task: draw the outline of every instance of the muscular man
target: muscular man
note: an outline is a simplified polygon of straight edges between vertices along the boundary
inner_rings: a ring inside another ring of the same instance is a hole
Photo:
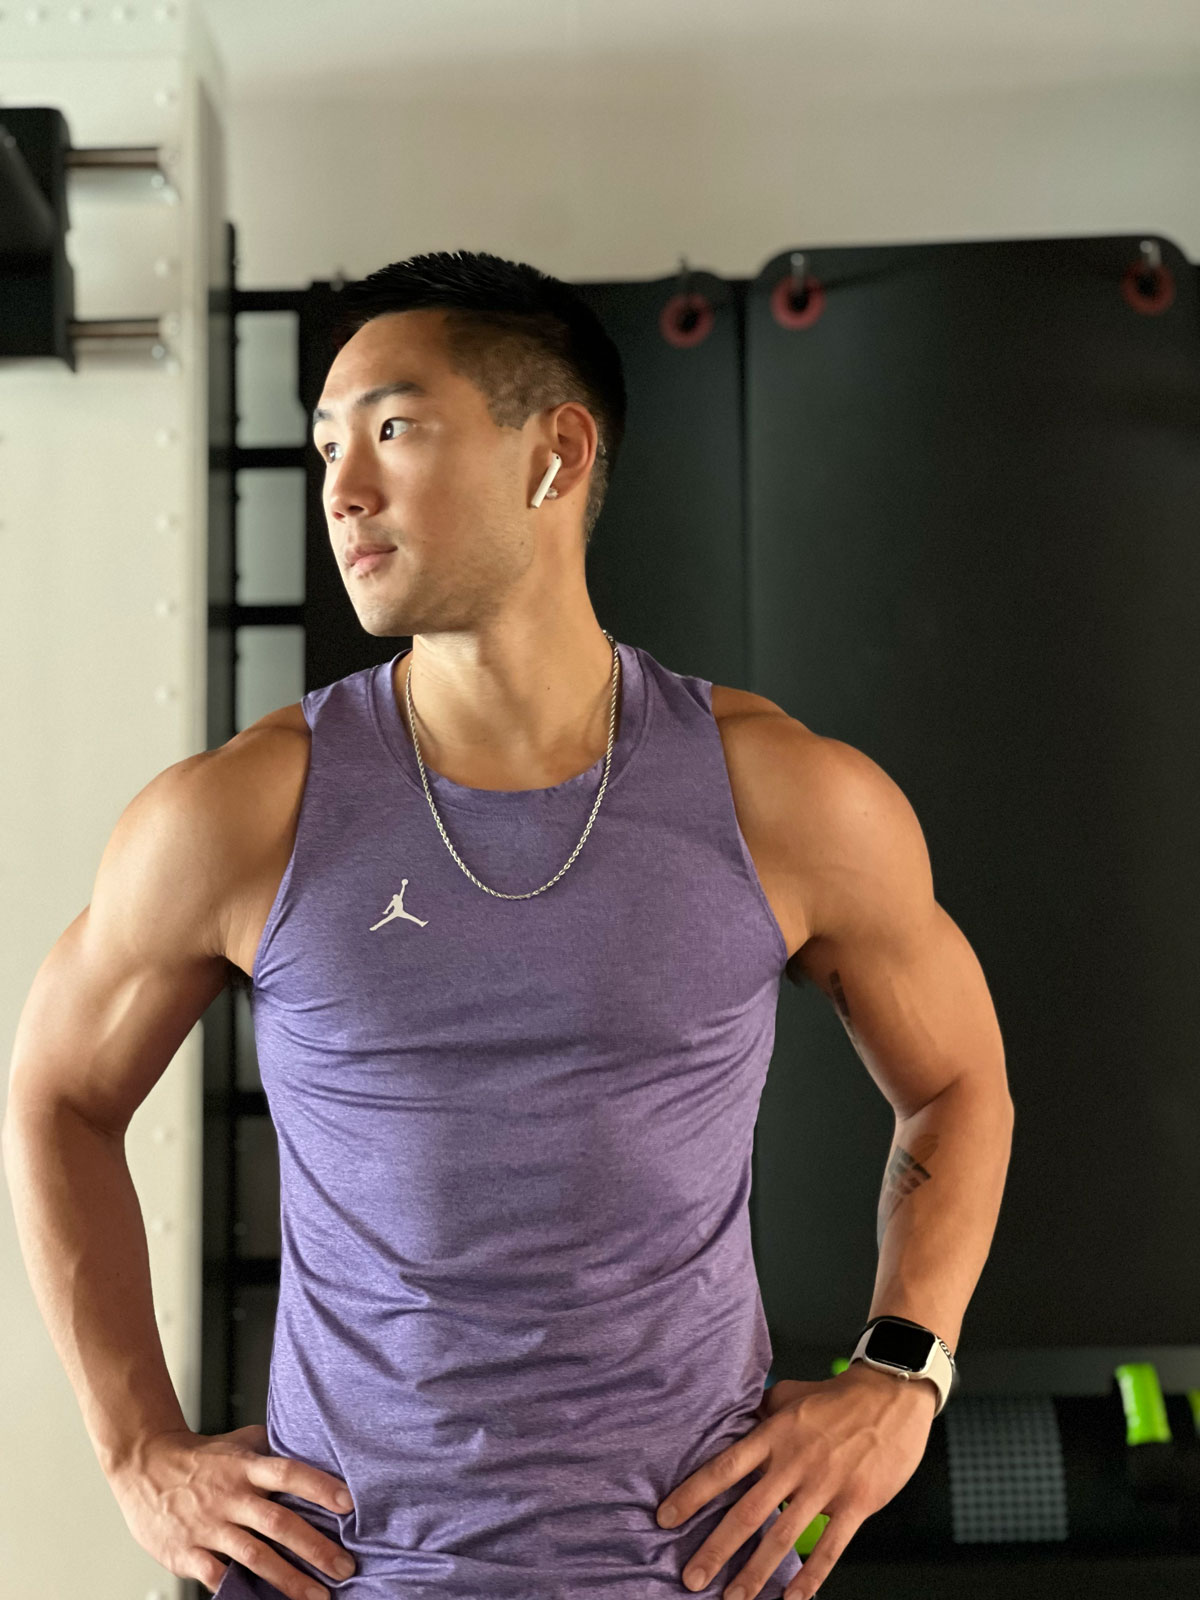
[[[1007,1154],[1007,1096],[996,1020],[970,947],[936,903],[920,828],[895,784],[859,751],[812,732],[763,697],[672,670],[599,626],[586,589],[584,555],[624,430],[624,391],[617,352],[579,296],[533,269],[492,257],[441,255],[386,267],[357,287],[314,419],[331,551],[363,629],[413,647],[322,687],[154,779],[127,807],[102,858],[91,901],[43,962],[19,1024],[5,1132],[7,1162],[30,1271],[101,1460],[135,1537],[166,1566],[231,1600],[343,1590],[355,1600],[665,1600],[682,1592],[811,1595],[794,1543],[819,1511],[832,1512],[825,1569],[869,1505],[858,1484],[838,1510],[852,1452],[832,1450],[823,1476],[795,1419],[813,1388],[836,1409],[838,1435],[884,1442],[911,1473],[940,1395],[860,1363],[822,1384],[764,1384],[772,1356],[749,1241],[751,1144],[785,966],[821,985],[896,1112],[874,1312],[911,1318],[952,1345],[991,1238]],[[250,987],[261,1076],[279,1140],[283,1253],[266,1422],[211,1439],[187,1430],[156,1337],[140,1217],[122,1151],[128,1121],[234,968]]]

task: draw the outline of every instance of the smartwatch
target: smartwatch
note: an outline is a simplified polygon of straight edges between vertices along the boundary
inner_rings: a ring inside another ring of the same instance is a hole
[[[939,1414],[958,1382],[958,1371],[952,1355],[945,1343],[929,1329],[905,1318],[883,1315],[866,1324],[849,1362],[861,1361],[905,1381],[921,1378],[929,1378],[938,1389],[939,1399],[934,1416]]]

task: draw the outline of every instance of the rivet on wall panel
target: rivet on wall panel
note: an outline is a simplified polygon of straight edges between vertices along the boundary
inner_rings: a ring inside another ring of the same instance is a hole
[[[159,445],[164,447],[175,442],[178,437],[177,431],[170,428],[160,428],[155,435],[155,442]]]
[[[121,4],[113,7],[111,13],[112,20],[119,22],[123,22],[129,19],[132,15],[131,8]]]
[[[160,1235],[172,1232],[173,1228],[170,1219],[157,1216],[151,1219],[151,1231]]]
[[[165,278],[178,270],[178,258],[159,257],[155,262],[153,269],[156,276],[160,278]]]
[[[178,602],[173,599],[162,597],[155,603],[155,614],[161,617],[177,614],[179,608]],[[157,1131],[155,1137],[158,1137]]]
[[[85,7],[76,6],[69,9],[67,15],[69,22],[76,23],[89,20],[91,15],[90,9]]]
[[[160,685],[155,690],[155,698],[158,703],[163,704],[169,701],[177,699],[179,692],[177,688],[171,685]]]
[[[180,524],[179,514],[172,512],[160,512],[156,518],[155,525],[159,531],[178,528]]]
[[[31,24],[37,24],[45,20],[47,13],[45,6],[38,6],[28,7],[25,14],[27,22]]]
[[[174,1136],[173,1132],[167,1125],[156,1125],[153,1130],[152,1135],[153,1140],[157,1143],[162,1143],[170,1141]]]
[[[164,107],[173,103],[178,99],[178,91],[172,87],[163,87],[155,91],[154,102],[158,107]]]
[[[157,7],[154,12],[154,16],[156,21],[164,22],[174,20],[178,13],[178,8],[173,4],[165,4]]]

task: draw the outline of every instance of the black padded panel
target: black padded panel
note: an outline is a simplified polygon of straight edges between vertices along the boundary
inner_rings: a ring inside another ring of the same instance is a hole
[[[594,309],[621,354],[628,397],[627,434],[587,555],[588,588],[598,619],[618,637],[639,644],[675,672],[700,674],[715,682],[748,687],[743,504],[744,485],[743,444],[742,331],[745,282],[728,282],[696,271],[684,285],[674,278],[628,283],[583,283],[575,286]],[[671,306],[685,290],[704,304],[704,316],[693,331],[686,313],[677,320]],[[664,316],[681,343],[663,333]]]
[[[1200,839],[1193,821],[1200,770],[1196,640],[1200,621],[1200,386],[1195,271],[1171,242],[1158,238],[1171,303],[1139,302],[1131,277],[1143,235],[1125,237],[829,249],[805,257],[823,300],[807,327],[781,327],[770,298],[792,263],[782,252],[750,283],[708,277],[578,285],[619,346],[630,400],[625,440],[587,559],[587,582],[600,623],[674,668],[765,693],[806,724],[870,754],[906,792],[926,833],[938,897],[976,947],[1000,1017],[1017,1115],[1014,1155],[996,1238],[963,1331],[976,1348],[1191,1343],[1200,1324],[1200,1289],[1191,1271],[1200,1081],[1194,1062]],[[867,1314],[876,1268],[875,1211],[893,1119],[823,995],[785,983],[758,1135],[752,1208],[756,1255],[780,1374],[845,1354]],[[394,654],[399,643],[362,633],[332,558],[320,505],[320,462],[310,449],[306,683],[312,687]],[[301,313],[301,403],[309,412],[324,382],[336,290],[315,283]],[[694,343],[665,336],[663,314],[682,287],[706,300],[711,319]]]
[[[1200,651],[1200,368],[1195,271],[1170,241],[1156,238],[1175,298],[1161,310],[1137,311],[1126,296],[1142,236],[820,250],[806,259],[825,303],[808,327],[781,327],[769,297],[791,266],[787,253],[770,262],[750,290],[747,312],[747,457],[752,684],[816,731],[857,746],[888,772],[912,802],[930,847],[936,896],[976,948],[1000,1018],[1016,1115],[1013,1158],[992,1252],[968,1311],[963,1336],[980,1347],[1194,1343],[1200,1323],[1195,1221],[1200,1212],[1200,984]],[[793,1350],[820,1346],[845,1355],[868,1310],[876,1272],[875,1211],[893,1120],[823,995],[785,985],[756,1158],[756,1251],[781,1376]]]
[[[70,225],[66,159],[71,146],[71,131],[60,109],[46,106],[6,107],[0,109],[0,359],[55,357],[75,372],[76,355],[69,329],[75,315],[74,269],[65,247]]]

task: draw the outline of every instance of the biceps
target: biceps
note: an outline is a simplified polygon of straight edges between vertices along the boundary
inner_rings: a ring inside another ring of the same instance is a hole
[[[1003,1047],[990,994],[977,957],[956,923],[935,900],[927,917],[890,932],[885,929],[869,934],[815,937],[801,952],[803,970],[831,1000],[863,1064],[899,1117],[911,1115],[963,1075],[1003,1073]]]

